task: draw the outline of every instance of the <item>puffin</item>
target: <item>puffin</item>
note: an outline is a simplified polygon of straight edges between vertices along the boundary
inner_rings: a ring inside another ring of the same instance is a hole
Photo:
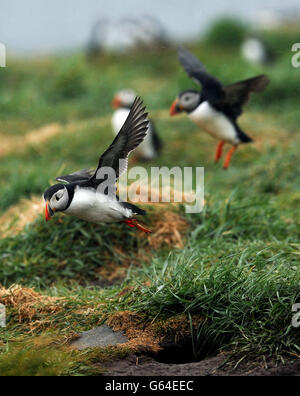
[[[244,59],[254,65],[265,66],[271,65],[275,62],[276,56],[273,50],[260,38],[254,35],[253,35],[246,38],[242,44],[241,49],[241,53]]]
[[[136,97],[128,116],[115,139],[111,145],[100,158],[98,166],[96,171],[82,170],[69,175],[57,178],[56,181],[60,183],[50,187],[45,192],[43,196],[46,205],[45,212],[45,218],[48,223],[56,213],[62,213],[69,216],[73,216],[87,222],[108,224],[119,223],[124,223],[130,227],[135,228],[147,234],[151,233],[151,231],[139,223],[135,216],[145,216],[146,212],[138,207],[130,203],[121,201],[117,195],[116,183],[120,176],[127,171],[128,165],[128,157],[143,141],[147,134],[149,122],[148,115],[140,97]]]
[[[170,115],[174,116],[183,112],[187,113],[190,119],[219,142],[216,153],[215,161],[218,163],[222,157],[225,144],[229,144],[232,146],[227,155],[224,165],[226,171],[230,166],[231,160],[233,155],[241,144],[247,144],[254,141],[243,131],[238,124],[238,119],[243,113],[243,108],[249,100],[252,93],[258,93],[264,91],[271,81],[266,75],[262,75],[242,81],[226,86],[222,85],[218,80],[207,72],[204,66],[197,58],[184,48],[179,48],[178,52],[179,60],[185,71],[198,85],[202,86],[202,92],[195,90],[188,90],[181,92],[172,105],[170,111]]]
[[[135,99],[136,94],[133,90],[129,89],[124,89],[117,93],[113,99],[112,106],[115,110],[112,119],[112,129],[115,136],[120,129],[120,127],[125,121],[129,114]],[[163,147],[163,144],[157,132],[157,130],[153,121],[149,119],[149,127],[148,131],[147,136],[144,141],[139,147],[136,151],[137,156],[142,160],[146,162],[152,161],[157,158],[160,154]]]

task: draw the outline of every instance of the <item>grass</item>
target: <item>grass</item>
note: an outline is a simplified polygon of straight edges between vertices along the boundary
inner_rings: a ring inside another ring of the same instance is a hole
[[[291,270],[287,263],[289,259],[281,259],[274,263],[272,256],[268,258],[271,264],[267,265],[265,259],[261,257],[261,264],[256,268],[246,258],[255,256],[258,262],[257,253],[252,246],[243,250],[242,255],[229,255],[208,266],[203,264],[203,255],[202,250],[188,249],[178,256],[169,258],[164,264],[156,262],[148,272],[152,287],[139,287],[136,294],[131,297],[139,302],[133,308],[141,311],[172,315],[178,312],[191,313],[200,313],[205,319],[198,329],[196,345],[200,355],[203,350],[203,344],[208,343],[214,351],[223,350],[237,351],[239,356],[244,353],[246,357],[262,355],[269,359],[275,356],[281,358],[280,352],[289,349],[291,353],[299,351],[296,330],[291,328],[290,321],[290,313],[286,307],[294,305],[299,297],[299,282],[296,269]],[[278,338],[278,334],[282,334],[283,338]]]
[[[30,342],[20,344],[9,348],[1,354],[0,368],[1,376],[9,376],[13,377],[18,376],[47,376],[51,377],[56,376],[88,376],[99,374],[92,366],[92,358],[85,353],[78,353],[78,352],[59,349],[49,345],[50,339],[36,339],[34,343]]]
[[[200,358],[224,351],[234,364],[243,360],[281,363],[299,356],[299,331],[291,327],[293,304],[300,301],[299,290],[300,185],[298,176],[299,118],[299,70],[290,67],[290,44],[294,38],[291,32],[277,32],[266,36],[267,41],[280,43],[278,63],[266,70],[245,64],[236,48],[211,47],[206,42],[190,47],[219,78],[228,83],[264,72],[271,76],[272,84],[264,94],[255,97],[241,121],[242,126],[255,140],[255,144],[239,149],[228,173],[213,163],[214,142],[185,118],[170,119],[167,109],[178,92],[193,85],[180,68],[173,50],[134,53],[123,57],[104,56],[95,64],[88,64],[82,54],[24,61],[15,59],[8,69],[0,69],[0,135],[12,144],[10,153],[0,156],[0,217],[13,207],[17,208],[22,199],[41,194],[57,175],[94,165],[112,138],[110,127],[110,103],[117,89],[132,87],[144,98],[165,143],[164,153],[153,166],[205,166],[205,204],[203,214],[187,215],[182,208],[150,206],[146,224],[157,232],[165,213],[174,213],[187,225],[179,230],[185,247],[176,249],[172,233],[175,223],[171,218],[167,235],[154,234],[156,243],[121,225],[107,226],[86,224],[75,219],[57,218],[50,224],[45,224],[42,214],[18,234],[4,237],[0,241],[0,283],[13,298],[5,301],[7,306],[8,326],[0,331],[0,375],[92,375],[104,373],[102,366],[106,360],[119,358],[142,349],[133,338],[125,349],[118,348],[75,352],[66,346],[75,335],[128,312],[160,340],[178,330],[174,323],[184,323],[184,336],[192,338],[194,354]],[[60,134],[35,144],[20,144],[28,132],[52,123],[59,123]],[[21,289],[19,300],[10,288],[17,283]],[[129,321],[123,329],[129,337],[134,324]],[[50,304],[42,296],[54,298]],[[38,294],[32,297],[32,286]]]

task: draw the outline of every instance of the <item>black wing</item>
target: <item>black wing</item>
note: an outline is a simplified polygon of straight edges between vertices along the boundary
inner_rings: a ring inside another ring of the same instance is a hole
[[[61,176],[56,179],[57,181],[67,183],[69,184],[74,183],[79,183],[87,181],[93,176],[94,172],[86,169],[85,170],[81,170],[72,174],[64,176]]]
[[[135,150],[143,141],[147,134],[149,123],[148,118],[148,113],[146,113],[141,98],[136,98],[129,115],[121,130],[108,150],[100,158],[98,167],[96,172],[90,180],[90,184],[99,183],[103,181],[100,170],[102,168],[112,168],[116,173],[116,177],[118,178],[126,171],[128,163],[128,158],[131,152]],[[120,167],[120,161],[123,161],[123,166]]]
[[[222,84],[215,78],[209,74],[206,70],[204,66],[197,58],[184,48],[180,48],[178,51],[178,56],[181,63],[186,73],[198,84],[202,85],[203,89],[203,94],[209,101],[213,102],[219,100],[224,97],[224,93]]]
[[[252,93],[257,93],[261,92],[266,89],[270,82],[270,80],[266,75],[262,75],[224,87],[225,97],[217,102],[213,103],[220,109],[227,114],[231,116],[236,118],[240,116],[243,111],[243,107],[247,104],[250,99]]]

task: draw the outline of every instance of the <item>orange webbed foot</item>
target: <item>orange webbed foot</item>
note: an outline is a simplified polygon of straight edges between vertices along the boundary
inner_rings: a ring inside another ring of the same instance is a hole
[[[225,145],[225,142],[220,142],[218,145],[215,158],[215,162],[218,163],[222,157],[224,145]]]
[[[224,165],[224,170],[227,170],[229,167],[230,166],[233,154],[235,153],[238,147],[236,146],[235,146],[231,148],[227,155]]]
[[[142,225],[141,224],[140,225],[136,219],[129,219],[124,221],[123,222],[131,228],[136,228],[141,231],[145,233],[146,234],[150,234],[153,232]]]

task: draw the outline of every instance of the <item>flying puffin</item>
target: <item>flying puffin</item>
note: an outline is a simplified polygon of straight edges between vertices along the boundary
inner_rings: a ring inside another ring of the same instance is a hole
[[[127,170],[128,164],[128,158],[131,152],[135,150],[143,141],[146,137],[149,123],[148,116],[140,98],[136,98],[129,114],[119,133],[109,148],[100,158],[97,170],[94,173],[87,170],[80,171],[73,174],[57,178],[58,182],[67,184],[58,184],[51,187],[44,193],[44,198],[46,205],[45,213],[46,221],[51,220],[55,213],[60,212],[70,216],[74,216],[85,221],[95,223],[124,223],[132,228],[136,228],[146,233],[152,232],[140,224],[134,217],[137,215],[145,216],[146,212],[135,206],[129,203],[120,201],[116,193],[116,180]]]
[[[220,141],[216,154],[216,163],[222,158],[224,145],[227,143],[233,146],[228,153],[224,166],[225,170],[229,168],[232,156],[240,144],[252,143],[252,139],[243,132],[237,123],[237,119],[242,115],[244,105],[249,101],[251,93],[255,93],[262,92],[268,85],[270,81],[268,77],[264,75],[256,77],[230,85],[224,86],[216,79],[208,73],[202,63],[189,52],[181,47],[178,52],[180,62],[188,75],[198,84],[202,85],[202,92],[195,90],[189,90],[182,92],[172,105],[170,111],[171,116],[184,112],[188,113],[188,117],[213,137]]]
[[[120,91],[113,99],[112,105],[115,110],[112,119],[112,127],[114,135],[118,135],[117,134],[127,117],[134,102],[136,96],[135,92],[129,89]],[[149,161],[153,160],[158,157],[162,149],[163,144],[157,132],[154,124],[152,120],[149,120],[149,127],[147,136],[144,141],[139,147],[136,151],[137,156],[145,161]]]

